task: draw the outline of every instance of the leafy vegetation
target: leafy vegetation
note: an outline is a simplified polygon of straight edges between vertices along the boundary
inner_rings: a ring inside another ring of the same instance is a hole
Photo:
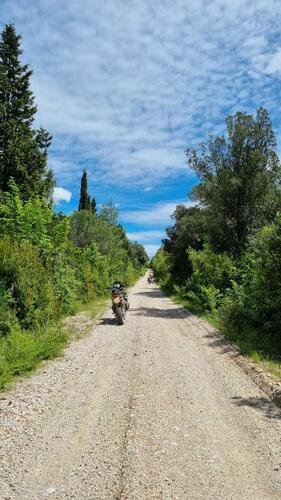
[[[276,140],[267,111],[260,108],[255,116],[239,113],[226,119],[227,137],[212,137],[202,146],[201,154],[192,149],[187,150],[188,163],[199,177],[199,182],[190,194],[197,205],[189,208],[179,205],[173,215],[175,224],[167,229],[167,237],[151,263],[161,285],[196,314],[201,314],[220,328],[223,333],[237,343],[243,351],[257,360],[261,360],[276,373],[280,374],[281,338],[281,177],[280,163],[276,151]]]
[[[34,130],[32,126],[36,111],[33,94],[30,89],[29,80],[32,73],[27,66],[20,63],[20,38],[12,25],[7,25],[3,31],[0,46],[0,269],[0,389],[14,376],[33,369],[39,361],[59,354],[68,337],[60,325],[61,315],[72,314],[82,304],[99,303],[113,281],[119,279],[131,285],[142,272],[148,261],[144,248],[140,245],[129,241],[122,226],[118,224],[118,211],[112,201],[103,206],[101,212],[97,214],[95,198],[91,198],[88,192],[86,171],[82,174],[79,210],[68,216],[55,213],[52,203],[53,175],[47,164],[47,150],[51,142],[51,137],[44,129]]]

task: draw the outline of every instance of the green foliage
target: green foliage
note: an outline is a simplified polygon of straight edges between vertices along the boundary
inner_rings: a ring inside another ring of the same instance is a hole
[[[199,285],[206,286],[213,286],[222,292],[224,292],[230,285],[235,276],[236,270],[233,259],[226,254],[216,254],[209,245],[205,244],[203,250],[197,251],[191,248],[188,252],[188,256],[192,264],[193,272],[189,282],[193,281]]]
[[[168,291],[171,291],[173,287],[173,283],[172,276],[170,272],[170,266],[171,266],[169,257],[162,246],[151,260],[151,266],[154,272],[156,279],[163,288]]]
[[[224,322],[228,321],[236,329],[243,322],[247,322],[254,327],[259,328],[262,326],[263,330],[269,334],[280,337],[281,325],[281,225],[281,214],[278,213],[273,223],[264,227],[252,240],[241,262],[241,270],[239,284],[235,284],[223,303],[221,311],[221,317]]]
[[[79,287],[80,283],[76,275],[77,271],[73,265],[72,267],[67,256],[66,256],[62,255],[56,257],[52,275],[53,282],[57,303],[58,314],[74,313],[75,307],[76,302],[79,297]]]
[[[119,210],[115,204],[111,199],[107,204],[103,204],[101,211],[100,216],[101,219],[108,224],[113,226],[117,225],[118,221]]]
[[[93,197],[91,201],[91,211],[95,214],[97,213],[96,206],[96,201],[94,197]]]
[[[236,273],[236,269],[233,261],[227,254],[218,254],[214,253],[209,245],[205,245],[203,250],[197,251],[191,248],[188,252],[188,257],[192,265],[193,270],[192,274],[185,284],[186,296],[195,303],[200,304],[202,308],[213,312],[219,305],[224,293],[231,285]]]
[[[166,230],[168,238],[164,239],[164,250],[170,257],[170,267],[174,280],[182,282],[186,278],[192,273],[192,265],[190,261],[186,256],[187,249],[190,247],[200,251],[203,247],[203,244],[206,237],[206,218],[204,210],[198,207],[191,207],[187,208],[183,205],[178,205],[172,217],[175,221],[174,225]]]
[[[16,316],[15,311],[13,307],[14,303],[13,298],[11,292],[8,291],[5,286],[5,282],[0,281],[0,335],[6,336],[12,332],[19,329],[19,322]]]
[[[129,247],[129,253],[133,263],[133,266],[137,269],[139,269],[143,267],[148,265],[149,258],[148,257],[143,246],[137,242],[130,242]]]
[[[276,141],[268,113],[265,109],[260,108],[255,116],[239,113],[226,119],[228,137],[210,137],[208,143],[202,146],[201,156],[198,156],[195,150],[191,149],[187,151],[189,165],[196,173],[201,181],[193,190],[193,198],[199,201],[205,208],[207,219],[207,228],[208,238],[214,249],[218,251],[226,251],[239,257],[253,233],[274,218],[277,209],[280,204],[280,164],[276,152]]]
[[[96,235],[96,227],[97,223],[96,216],[89,211],[81,211],[75,212],[71,218],[70,225],[70,230],[69,237],[72,242],[78,247],[83,248],[89,246],[94,242]]]
[[[51,246],[51,239],[48,230],[52,220],[53,214],[51,209],[46,202],[37,197],[24,202],[21,200],[19,188],[11,178],[8,185],[9,190],[3,194],[0,206],[0,235],[6,234],[20,241],[26,241],[31,243],[41,250],[48,250]]]
[[[91,201],[89,193],[88,195],[87,180],[87,173],[84,169],[83,174],[81,180],[80,195],[79,206],[78,211],[85,210],[91,210]]]
[[[0,241],[0,278],[1,286],[5,293],[5,302],[11,308],[7,316],[7,321],[2,320],[2,330],[0,333],[5,334],[9,332],[11,319],[15,317],[23,328],[27,328],[45,324],[48,320],[53,318],[55,313],[55,308],[54,291],[51,279],[40,259],[38,251],[30,243],[24,242],[17,242],[13,240],[8,236],[4,236]]]
[[[20,50],[21,37],[17,34],[13,25],[6,25],[2,33],[0,45],[0,113],[1,117],[0,128],[0,190],[5,191],[9,190],[9,181],[12,176],[18,187],[22,196],[26,201],[29,197],[38,195],[45,199],[50,200],[54,184],[52,171],[47,167],[47,150],[51,141],[50,135],[43,129],[36,130],[32,128],[36,112],[33,95],[30,89],[30,78],[32,74],[27,65],[22,65],[20,61],[21,49]]]
[[[10,382],[13,377],[34,369],[37,365],[39,361],[51,358],[59,355],[66,342],[66,333],[61,329],[56,329],[48,327],[50,329],[40,329],[40,331],[32,332],[16,330],[11,332],[9,336],[0,338],[0,389],[3,389]]]

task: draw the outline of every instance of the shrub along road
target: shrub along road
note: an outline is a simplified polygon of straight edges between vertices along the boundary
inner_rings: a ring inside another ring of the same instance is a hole
[[[279,499],[281,495],[281,455],[280,451],[281,419],[280,411],[242,370],[214,338],[212,328],[170,301],[155,285],[148,286],[143,277],[130,292],[131,309],[123,327],[115,326],[110,310],[86,337],[72,343],[63,357],[48,363],[30,378],[20,382],[11,390],[3,395],[0,404],[0,499],[6,499],[145,499]]]

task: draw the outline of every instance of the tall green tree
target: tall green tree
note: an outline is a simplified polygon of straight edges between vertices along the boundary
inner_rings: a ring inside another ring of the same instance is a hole
[[[33,123],[37,109],[34,103],[34,97],[30,88],[30,79],[32,72],[27,65],[21,64],[20,59],[22,52],[20,47],[21,37],[17,34],[13,25],[7,24],[1,34],[0,49],[0,191],[9,191],[9,181],[12,176],[19,189],[21,196],[25,200],[35,195],[46,199],[51,200],[54,183],[53,172],[47,167],[47,150],[51,142],[51,136],[42,128],[38,130],[32,128]]]
[[[248,241],[249,236],[265,224],[273,219],[280,204],[280,165],[276,152],[276,140],[268,113],[265,109],[260,108],[255,116],[245,114],[240,112],[226,119],[228,137],[211,137],[207,144],[203,144],[200,156],[193,148],[187,151],[188,163],[198,176],[201,182],[193,189],[192,195],[206,210],[208,220],[207,225],[210,242],[217,251],[227,251],[236,256],[240,255]]]
[[[147,265],[149,261],[149,258],[145,250],[144,246],[136,241],[134,242],[130,242],[129,245],[129,252],[133,261],[134,267],[136,268],[140,268]]]
[[[97,212],[96,207],[96,199],[93,197],[91,201],[91,209],[94,214],[98,213]]]
[[[91,204],[90,195],[88,194],[87,177],[87,171],[85,170],[84,169],[83,174],[81,180],[80,195],[79,206],[78,211],[85,210],[91,210]]]
[[[196,250],[201,250],[206,237],[207,228],[205,211],[199,207],[186,207],[183,205],[178,205],[172,216],[174,221],[174,225],[167,228],[166,231],[168,238],[163,239],[163,249],[170,258],[170,267],[173,274],[174,278],[183,281],[192,273],[192,265],[188,257],[187,251],[190,247]]]

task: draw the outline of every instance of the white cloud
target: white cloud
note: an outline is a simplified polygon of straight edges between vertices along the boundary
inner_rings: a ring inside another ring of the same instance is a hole
[[[161,239],[165,237],[164,231],[158,230],[149,230],[147,231],[143,231],[127,232],[127,237],[132,241],[137,241],[142,243]]]
[[[61,201],[63,201],[70,202],[72,195],[73,194],[69,191],[61,187],[56,187],[54,188],[53,199],[55,203],[57,203]]]
[[[266,69],[266,72],[270,74],[279,73],[281,73],[281,49],[280,47],[272,57]]]
[[[183,204],[188,207],[194,204],[191,202],[169,202],[167,203],[159,203],[147,209],[143,210],[138,210],[126,211],[122,212],[121,216],[122,220],[140,225],[155,226],[164,226],[172,222],[170,217],[175,210],[178,204]]]
[[[267,106],[277,117],[279,102],[278,90],[268,89],[268,82],[264,75],[265,67],[270,75],[280,71],[280,50],[276,48],[274,39],[279,33],[281,0],[188,0],[165,1],[161,0],[94,0],[60,0],[58,9],[58,0],[2,0],[0,4],[1,23],[13,21],[23,37],[24,58],[33,68],[32,85],[38,105],[38,124],[43,124],[54,136],[52,156],[58,183],[77,184],[81,176],[81,165],[87,165],[88,173],[103,183],[120,187],[126,181],[147,190],[149,186],[187,171],[184,152],[186,146],[194,145],[206,138],[209,129],[217,130],[218,124],[223,124],[226,112],[246,109],[252,111],[260,105]]]

